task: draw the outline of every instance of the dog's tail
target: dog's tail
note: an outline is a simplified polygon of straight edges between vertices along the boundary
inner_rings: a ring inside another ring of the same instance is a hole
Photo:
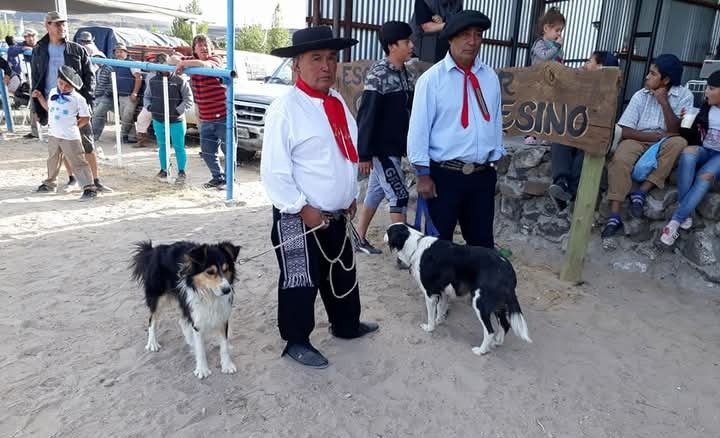
[[[150,259],[153,249],[152,243],[149,239],[148,241],[137,242],[135,245],[135,250],[132,256],[130,267],[131,269],[131,275],[134,280],[142,283],[146,281],[145,274],[146,267],[149,265]]]
[[[510,324],[514,334],[529,343],[533,343],[529,336],[528,326],[522,313],[518,300],[513,292],[511,301],[508,306],[509,308]]]

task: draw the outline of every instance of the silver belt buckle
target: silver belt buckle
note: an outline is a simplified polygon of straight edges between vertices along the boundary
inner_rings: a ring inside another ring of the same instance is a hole
[[[475,169],[475,164],[473,163],[464,163],[462,167],[462,173],[465,175],[469,175],[473,173]]]

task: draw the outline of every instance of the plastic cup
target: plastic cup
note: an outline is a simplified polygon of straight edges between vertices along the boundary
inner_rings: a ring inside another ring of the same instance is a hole
[[[696,117],[700,110],[694,107],[690,107],[692,108],[687,109],[681,121],[681,127],[684,128],[689,129],[691,128]]]

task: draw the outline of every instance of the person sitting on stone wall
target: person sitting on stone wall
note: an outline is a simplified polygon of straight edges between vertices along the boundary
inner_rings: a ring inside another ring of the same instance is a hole
[[[575,199],[579,183],[584,155],[583,151],[580,149],[560,144],[553,144],[551,148],[553,184],[548,188],[548,193],[555,202],[559,210],[564,210],[569,202]],[[611,52],[605,51],[594,51],[582,68],[584,71],[596,71],[605,67],[619,67],[618,59]]]
[[[611,214],[601,234],[603,238],[613,237],[623,225],[620,214],[621,204],[629,194],[631,216],[638,218],[643,217],[646,195],[654,187],[663,188],[666,179],[670,173],[680,152],[687,146],[687,141],[679,135],[681,112],[693,106],[693,95],[688,89],[680,86],[684,66],[674,54],[664,54],[657,57],[651,65],[645,81],[645,87],[634,94],[618,123],[622,128],[622,140],[608,165],[608,198],[610,202]],[[641,184],[637,190],[631,193],[632,187],[631,173],[635,164],[652,145],[665,138],[657,155],[657,167]]]
[[[679,205],[673,214],[669,223],[664,227],[660,239],[663,243],[669,246],[673,245],[679,236],[678,229],[690,229],[693,223],[691,215],[709,190],[720,173],[720,71],[716,71],[708,79],[708,85],[705,91],[706,101],[701,108],[691,128],[692,133],[697,137],[688,139],[691,146],[686,147],[681,153],[678,168],[678,197]]]

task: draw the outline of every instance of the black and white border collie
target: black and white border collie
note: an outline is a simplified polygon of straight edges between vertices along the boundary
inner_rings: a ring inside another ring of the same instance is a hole
[[[411,273],[424,294],[427,311],[427,323],[421,324],[421,328],[427,332],[432,332],[437,325],[445,321],[448,310],[448,295],[462,296],[472,292],[472,305],[483,327],[484,335],[482,343],[479,347],[473,347],[472,352],[478,355],[487,354],[492,347],[502,345],[505,334],[511,327],[516,335],[528,342],[532,342],[528,334],[528,328],[515,293],[516,283],[516,274],[510,262],[496,251],[486,248],[460,245],[425,235],[404,223],[397,223],[389,226],[385,235],[385,241],[391,249],[397,251],[398,258],[410,267]],[[496,333],[491,321],[493,314],[501,327]]]
[[[150,311],[147,343],[144,349],[155,352],[161,348],[156,338],[157,320],[162,301],[169,299],[177,302],[182,313],[179,323],[187,343],[194,351],[196,362],[194,375],[201,380],[212,374],[206,358],[205,341],[209,335],[217,336],[220,348],[220,364],[222,373],[235,373],[237,369],[230,356],[228,342],[228,329],[234,295],[235,264],[240,248],[229,242],[208,245],[185,241],[181,241],[168,245],[153,246],[151,241],[138,242],[131,261],[132,277],[144,286],[146,303]]]

